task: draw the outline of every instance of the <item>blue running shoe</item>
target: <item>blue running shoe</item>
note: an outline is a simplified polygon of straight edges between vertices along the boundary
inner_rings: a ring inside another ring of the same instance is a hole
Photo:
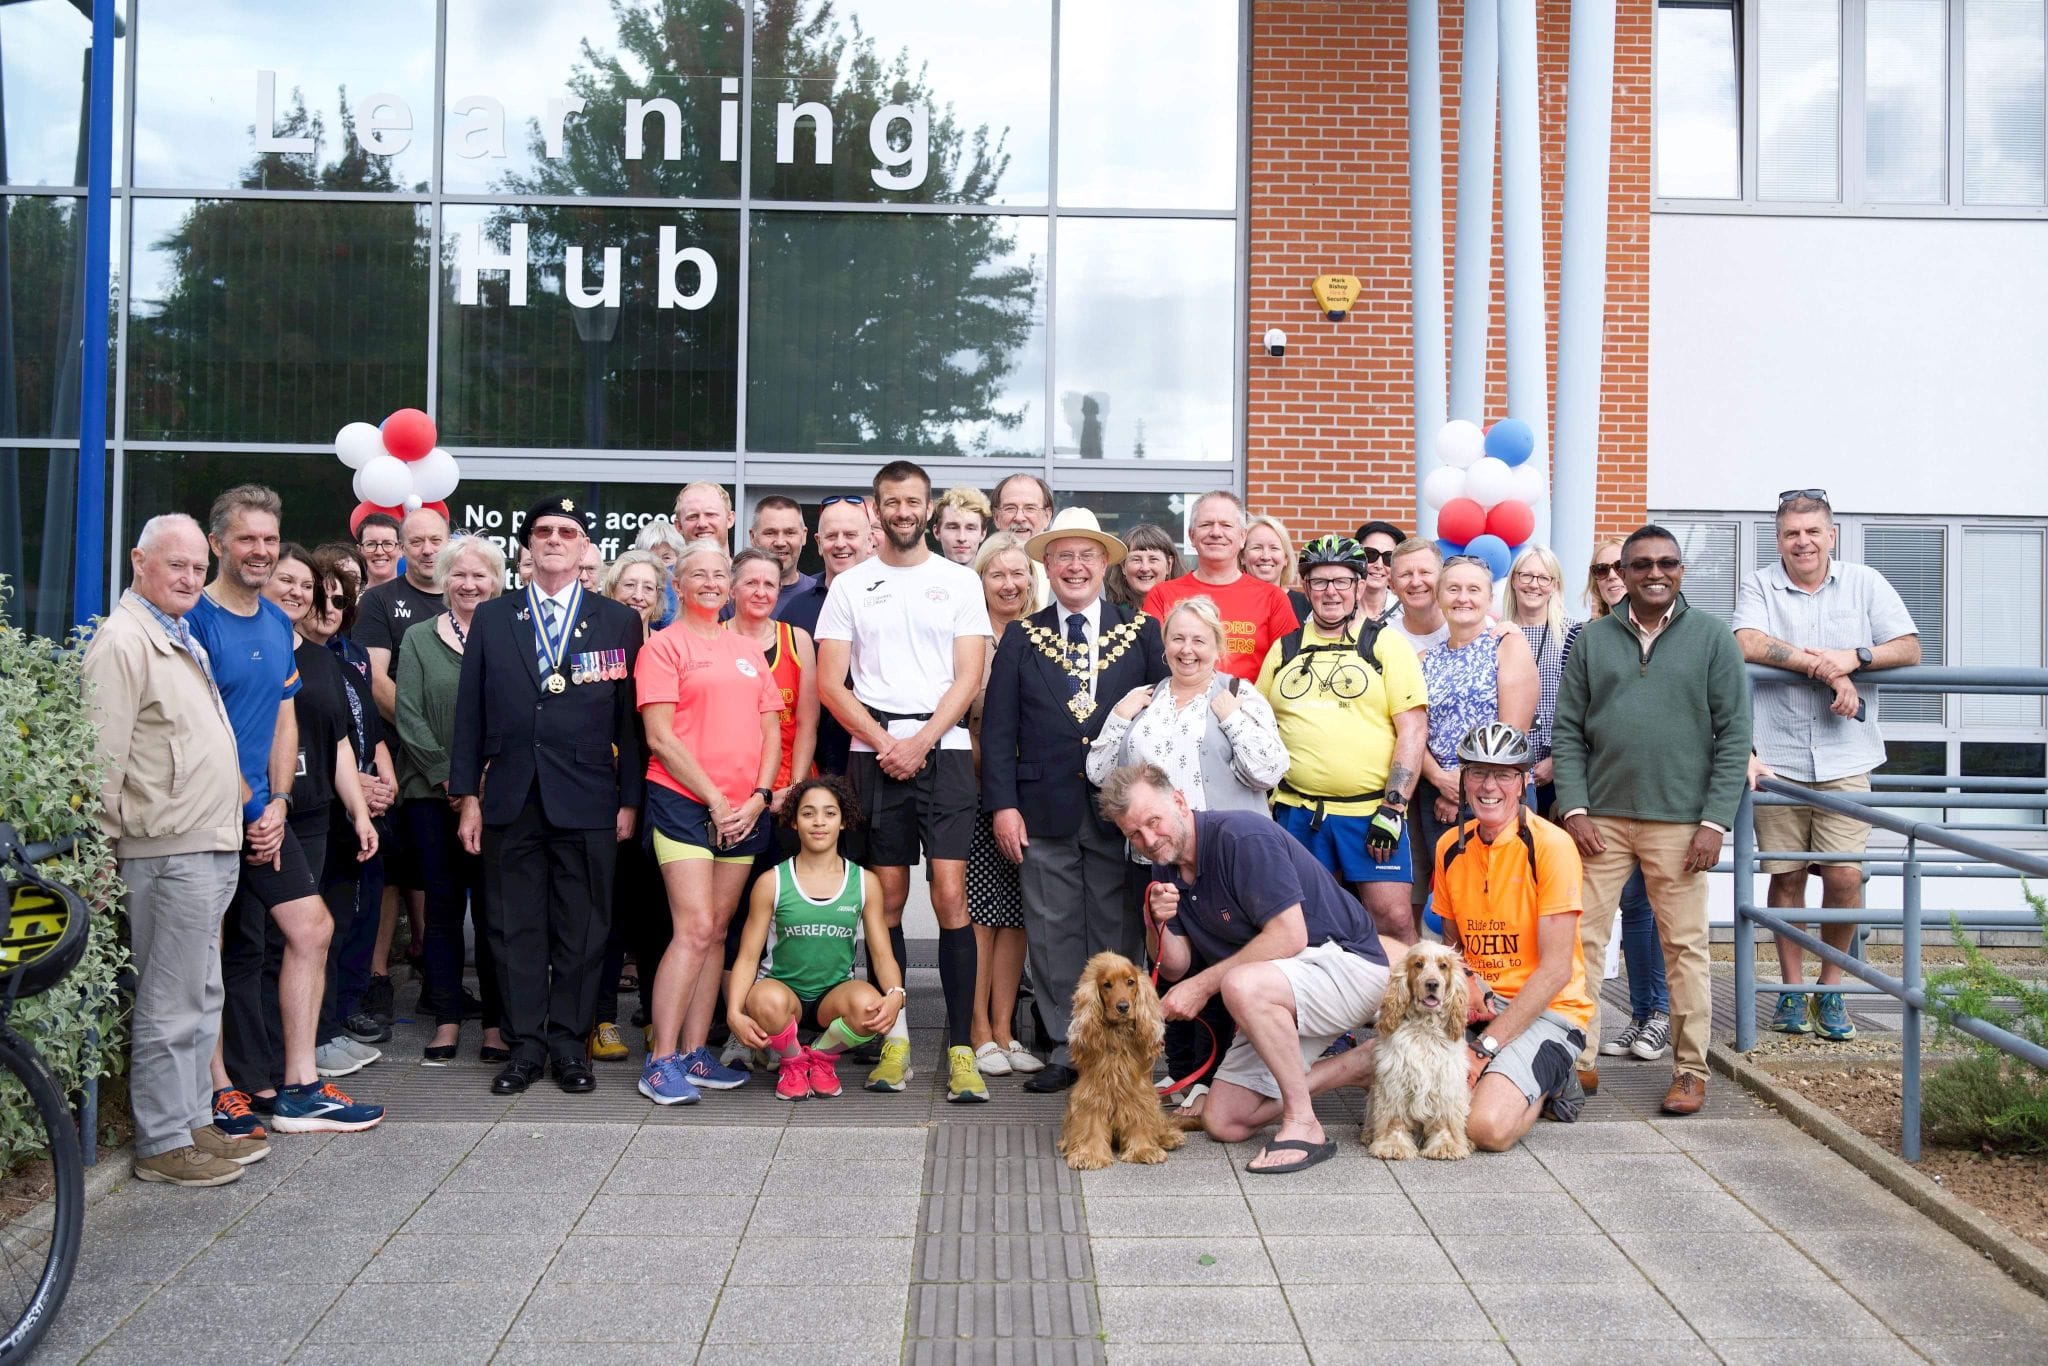
[[[213,1092],[213,1123],[232,1139],[254,1139],[260,1141],[267,1136],[261,1121],[253,1111],[248,1094],[237,1089],[223,1089]]]
[[[1847,1014],[1843,996],[1840,992],[1815,994],[1814,999],[1814,1019],[1817,1032],[1822,1038],[1832,1041],[1847,1041],[1856,1038],[1856,1031]]]
[[[1811,1026],[1808,1021],[1808,999],[1805,994],[1781,993],[1778,998],[1772,1029],[1778,1032],[1796,1035],[1803,1035],[1811,1032]]]
[[[638,1087],[640,1093],[658,1105],[696,1104],[701,1096],[687,1074],[685,1057],[679,1052],[660,1057],[647,1058]]]
[[[282,1087],[277,1094],[270,1127],[279,1132],[354,1132],[368,1129],[380,1123],[385,1115],[384,1107],[357,1103],[329,1082],[317,1081],[301,1085]]]
[[[700,1047],[681,1058],[689,1080],[696,1088],[719,1090],[735,1089],[744,1085],[750,1080],[749,1074],[721,1064],[707,1047]]]

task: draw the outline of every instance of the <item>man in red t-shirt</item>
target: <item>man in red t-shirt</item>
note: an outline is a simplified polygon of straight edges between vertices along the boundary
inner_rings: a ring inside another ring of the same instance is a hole
[[[1213,491],[1197,499],[1190,521],[1190,536],[1199,560],[1192,573],[1155,586],[1146,597],[1143,611],[1157,622],[1182,599],[1206,595],[1215,603],[1224,626],[1226,653],[1219,667],[1250,682],[1255,682],[1271,645],[1300,625],[1284,590],[1243,571],[1239,557],[1247,535],[1247,514],[1242,500],[1228,491]]]

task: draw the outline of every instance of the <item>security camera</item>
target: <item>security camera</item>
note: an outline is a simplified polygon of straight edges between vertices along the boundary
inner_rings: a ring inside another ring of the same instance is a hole
[[[1283,330],[1274,326],[1266,331],[1263,338],[1264,345],[1269,355],[1278,358],[1284,355],[1287,338]]]

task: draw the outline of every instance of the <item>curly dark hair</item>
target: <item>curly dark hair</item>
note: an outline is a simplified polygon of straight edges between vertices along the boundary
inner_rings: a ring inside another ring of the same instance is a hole
[[[852,791],[846,780],[835,775],[820,774],[795,781],[785,802],[779,820],[784,827],[794,829],[797,813],[806,794],[813,789],[823,789],[835,799],[840,810],[843,830],[857,829],[863,822],[860,809]]]

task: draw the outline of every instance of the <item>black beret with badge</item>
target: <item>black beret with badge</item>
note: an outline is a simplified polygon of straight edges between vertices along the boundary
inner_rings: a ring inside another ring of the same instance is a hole
[[[528,511],[516,534],[522,546],[530,543],[531,529],[542,517],[558,517],[576,522],[583,530],[586,536],[594,538],[596,523],[594,512],[581,500],[565,495],[553,495],[536,502]]]

